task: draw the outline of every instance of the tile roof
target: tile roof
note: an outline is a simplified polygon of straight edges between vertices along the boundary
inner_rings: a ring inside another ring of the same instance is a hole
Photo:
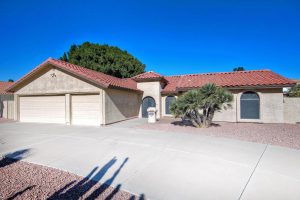
[[[186,75],[176,76],[166,76],[165,79],[168,80],[168,85],[161,91],[164,93],[172,92],[196,88],[200,87],[207,83],[214,83],[220,86],[225,87],[246,87],[269,86],[290,86],[295,84],[295,82],[291,80],[281,76],[269,70],[254,70],[252,71],[244,71],[219,73],[197,74]]]
[[[10,87],[12,84],[13,86],[13,82],[6,82],[0,81],[0,94],[8,94],[10,93],[6,92],[6,89]]]
[[[172,93],[200,87],[207,83],[214,83],[220,86],[232,88],[245,87],[266,87],[270,86],[275,87],[293,86],[296,82],[281,76],[269,70],[238,71],[238,72],[209,73],[205,74],[195,74],[175,76],[163,76],[152,71],[141,74],[131,78],[117,78],[109,75],[72,64],[60,60],[56,60],[52,58],[48,58],[48,59],[13,84],[8,86],[6,90],[10,92],[23,81],[37,73],[42,68],[50,64],[62,70],[66,71],[102,87],[107,88],[111,87],[118,88],[127,89],[141,92],[137,87],[137,82],[142,81],[155,80],[164,81],[166,84],[161,93]]]
[[[134,80],[126,78],[124,79],[119,78],[115,77],[99,72],[92,70],[63,61],[54,59],[52,58],[48,58],[47,60],[38,66],[20,79],[12,86],[7,90],[11,90],[21,82],[37,72],[40,69],[48,64],[50,64],[60,69],[64,70],[68,72],[76,75],[92,82],[95,84],[105,88],[112,87],[127,89],[137,91],[141,91],[137,89],[137,84]]]
[[[168,84],[163,88],[162,93],[172,93],[176,92],[177,85],[181,77],[182,76],[166,76],[165,79],[167,80]]]
[[[154,80],[159,80],[164,79],[164,76],[161,75],[155,72],[151,71],[147,72],[137,75],[131,78],[134,80],[137,81]]]

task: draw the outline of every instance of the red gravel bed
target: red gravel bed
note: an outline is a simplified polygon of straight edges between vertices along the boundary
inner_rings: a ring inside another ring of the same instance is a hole
[[[121,190],[121,185],[119,185],[115,188],[102,184],[98,183],[87,178],[84,178],[71,173],[52,168],[6,158],[2,158],[0,161],[0,199],[67,199],[121,199],[119,200],[127,199],[138,199],[138,197],[127,192]]]
[[[183,132],[195,134],[199,134],[213,136],[230,138],[253,142],[275,145],[296,149],[300,149],[300,124],[270,124],[248,123],[233,123],[219,122],[208,128],[196,128],[187,123],[183,124],[180,119],[173,119],[165,118],[167,119],[162,119],[155,124],[144,124],[136,127],[139,128],[162,131],[175,132]]]

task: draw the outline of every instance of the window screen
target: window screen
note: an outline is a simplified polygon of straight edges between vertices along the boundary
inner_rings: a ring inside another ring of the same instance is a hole
[[[167,98],[166,96],[165,109],[165,113],[167,114],[171,114],[170,110],[170,106],[172,103],[173,102],[177,99],[173,96],[168,96]]]
[[[247,92],[243,93],[240,100],[241,112],[241,119],[259,119],[260,107],[260,100],[258,95],[254,92]]]

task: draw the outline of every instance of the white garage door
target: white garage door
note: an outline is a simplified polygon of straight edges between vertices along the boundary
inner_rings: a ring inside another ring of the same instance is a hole
[[[31,122],[52,123],[65,123],[65,96],[33,96],[29,97],[20,97],[20,121],[23,122]]]
[[[81,125],[100,125],[100,96],[98,95],[72,95],[72,99],[71,103],[72,107],[72,120],[72,124]]]

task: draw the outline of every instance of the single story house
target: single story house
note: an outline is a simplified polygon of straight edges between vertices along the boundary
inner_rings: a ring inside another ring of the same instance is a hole
[[[26,75],[9,87],[6,91],[14,94],[14,119],[23,122],[61,123],[65,124],[88,125],[104,125],[136,117],[147,117],[147,107],[157,107],[157,119],[166,116],[171,116],[169,107],[172,101],[187,90],[198,88],[207,83],[213,83],[226,88],[232,92],[234,96],[234,100],[231,109],[217,113],[214,119],[216,121],[240,122],[282,123],[286,122],[293,123],[300,119],[295,118],[293,114],[285,114],[284,98],[282,88],[294,86],[295,82],[279,75],[269,70],[264,70],[218,73],[197,74],[174,76],[164,76],[151,71],[136,76],[132,78],[125,78],[123,79],[114,77],[59,60],[49,58]]]

